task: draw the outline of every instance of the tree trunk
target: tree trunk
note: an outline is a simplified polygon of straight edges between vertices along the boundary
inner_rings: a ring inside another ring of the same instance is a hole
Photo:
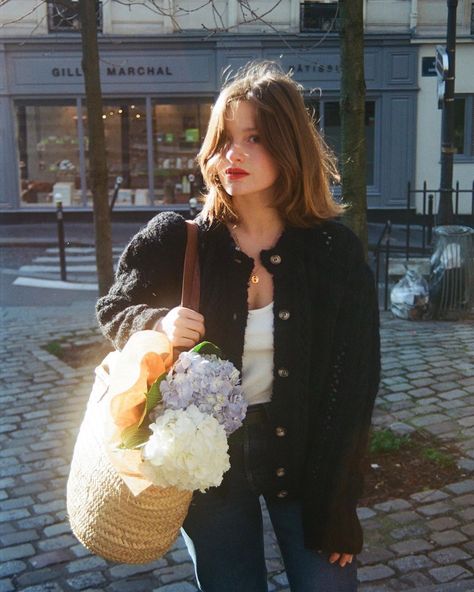
[[[114,280],[110,215],[108,199],[108,177],[106,155],[104,125],[102,114],[102,98],[100,78],[96,12],[96,0],[80,0],[79,7],[81,26],[82,50],[82,68],[84,73],[89,140],[89,162],[90,180],[93,200],[96,257],[99,291],[101,296],[107,293]]]
[[[363,19],[363,0],[340,0],[341,34],[341,90],[340,103],[341,125],[341,156],[342,194],[344,201],[352,206],[344,216],[344,220],[361,239],[367,256],[368,241],[367,220],[366,173],[365,116],[364,40]]]

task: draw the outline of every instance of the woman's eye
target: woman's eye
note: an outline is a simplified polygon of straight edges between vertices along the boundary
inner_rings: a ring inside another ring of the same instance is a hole
[[[250,136],[249,141],[252,143],[259,143],[260,139],[258,135],[252,135],[254,136]]]

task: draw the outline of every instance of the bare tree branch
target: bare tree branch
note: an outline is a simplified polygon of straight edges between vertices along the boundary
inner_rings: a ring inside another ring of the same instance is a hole
[[[143,6],[149,10],[153,13],[159,14],[161,16],[165,16],[171,18],[172,16],[172,12],[169,12],[158,6],[156,4],[153,0],[148,1],[146,0],[112,0],[116,3],[130,8],[134,6]]]
[[[6,22],[0,24],[0,28],[3,28],[9,25],[14,24],[21,21],[26,17],[32,14],[37,10],[40,8],[43,3],[44,0],[40,0],[36,6],[35,6],[30,10],[26,13],[21,16],[10,21],[6,21]],[[4,1],[1,6],[3,6],[7,4],[9,0],[4,0]]]
[[[255,10],[252,9],[250,5],[249,0],[237,0],[241,8],[244,17],[244,8],[248,10],[253,17],[250,21],[245,21],[246,23],[258,21],[262,21],[266,24],[269,24],[263,18],[273,11],[280,5],[283,0],[278,0],[274,5],[261,15],[258,15]]]

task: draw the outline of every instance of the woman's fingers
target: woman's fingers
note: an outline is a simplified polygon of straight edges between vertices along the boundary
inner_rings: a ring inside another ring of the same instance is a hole
[[[341,567],[345,567],[344,566],[349,563],[352,563],[353,559],[353,555],[349,554],[342,553],[332,553],[329,558],[329,563],[334,563],[338,562]]]
[[[353,557],[353,555],[347,554],[342,554],[340,560],[339,559],[339,564],[343,567],[347,564],[348,564],[352,563]]]
[[[178,337],[173,343],[173,347],[180,349],[190,349],[196,344],[196,340],[195,340],[188,338],[182,337]]]
[[[199,316],[190,315],[188,316],[185,311],[182,315],[179,315],[176,319],[176,327],[193,331],[197,333],[198,338],[203,336],[205,332],[204,321],[204,317],[198,313],[194,313],[194,311],[190,311]]]
[[[203,315],[192,310],[182,307],[176,307],[168,312],[160,321],[156,326],[157,330],[163,331],[166,335],[171,343],[175,347],[188,348],[192,347],[201,339],[205,332],[204,319]]]

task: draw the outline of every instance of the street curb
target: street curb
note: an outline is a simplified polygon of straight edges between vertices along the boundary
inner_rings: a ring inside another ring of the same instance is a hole
[[[424,587],[419,587],[410,589],[405,592],[474,592],[474,579],[469,579],[467,580],[462,580],[455,582],[445,583],[441,583]]]
[[[11,247],[37,247],[42,248],[57,247],[58,243],[57,239],[51,239],[25,238],[0,238],[0,247],[4,248]],[[89,242],[85,242],[78,240],[67,240],[65,244],[68,247],[88,247],[92,248],[95,246]]]

